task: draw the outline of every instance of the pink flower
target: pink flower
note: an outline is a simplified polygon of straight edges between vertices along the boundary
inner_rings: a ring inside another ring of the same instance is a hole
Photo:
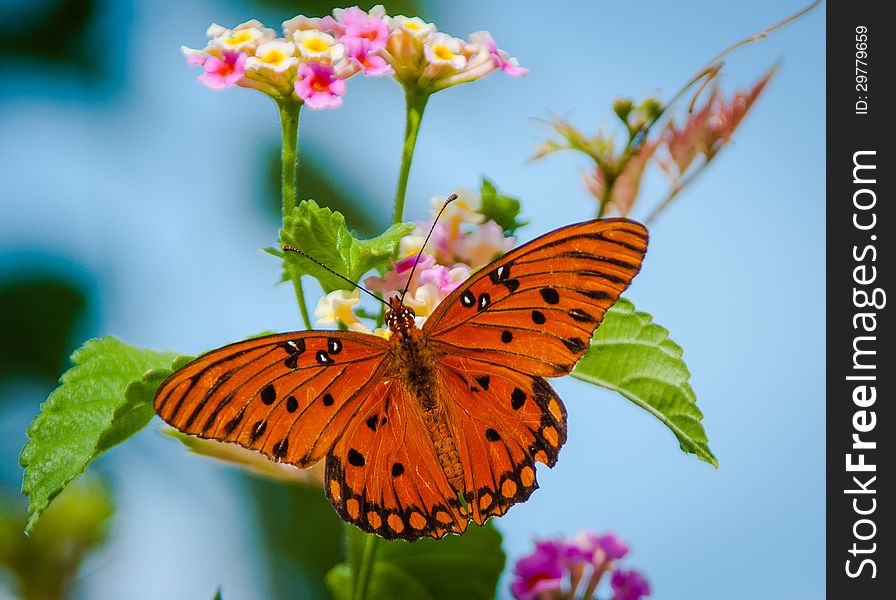
[[[495,221],[489,220],[475,228],[469,233],[457,239],[454,249],[454,253],[457,259],[476,268],[485,265],[513,248],[515,241],[513,237],[505,237],[503,230]]]
[[[376,6],[369,14],[356,6],[350,8],[334,10],[335,19],[339,23],[342,37],[341,42],[346,43],[350,40],[366,41],[367,52],[373,53],[385,48],[389,35],[389,28],[382,17],[382,10],[375,12]]]
[[[296,74],[295,91],[297,96],[311,109],[335,108],[341,105],[346,86],[344,81],[336,76],[332,65],[316,62],[300,63]]]
[[[516,600],[531,600],[547,596],[553,592],[559,595],[565,573],[563,559],[565,552],[565,545],[561,542],[548,541],[537,543],[533,553],[519,560],[516,564],[514,571],[514,579],[511,585],[511,591]]]
[[[421,272],[419,280],[422,285],[433,285],[438,289],[441,295],[440,300],[449,294],[471,276],[472,270],[469,266],[463,264],[459,264],[451,268],[446,267],[442,265],[436,265]]]
[[[346,55],[356,63],[364,74],[369,76],[390,75],[395,72],[383,57],[375,53],[372,43],[368,39],[360,38],[350,38],[344,37],[340,39],[346,49]]]
[[[197,79],[211,89],[218,90],[233,86],[242,79],[245,71],[244,66],[248,55],[241,52],[223,52],[223,59],[212,55],[203,57],[196,55],[188,56],[188,64],[202,64],[205,70]],[[205,59],[200,62],[200,58]]]
[[[587,531],[583,531],[574,538],[571,543],[583,551],[589,561],[594,567],[596,571],[602,569],[612,561],[622,559],[628,554],[629,549],[626,543],[617,536],[611,533],[600,535]]]
[[[584,583],[585,591],[582,599],[591,599],[603,576],[611,570],[614,561],[624,558],[628,553],[628,545],[614,534],[597,535],[591,532],[582,532],[573,538],[537,542],[533,553],[520,559],[515,566],[515,578],[510,586],[513,596],[520,600],[546,600],[550,598],[576,598],[579,585]],[[649,585],[641,574],[635,571],[616,570],[612,576],[612,584],[615,594],[611,600],[639,600],[650,593]]]
[[[420,285],[420,277],[422,272],[436,265],[436,259],[426,253],[421,255],[414,274],[414,278],[408,286],[408,278],[418,256],[414,254],[399,261],[392,261],[393,268],[389,270],[382,277],[369,277],[363,283],[369,290],[380,292],[385,300],[394,295],[400,294],[407,285],[409,290],[414,289]]]
[[[613,572],[611,580],[611,586],[614,591],[614,600],[639,600],[645,596],[649,596],[651,592],[649,584],[642,574],[634,570],[626,571],[622,570],[618,570]]]
[[[516,58],[510,57],[508,53],[502,50],[498,49],[494,40],[488,32],[483,31],[471,34],[470,38],[472,43],[484,45],[487,49],[499,68],[509,76],[524,76],[528,74],[528,68],[520,67]]]

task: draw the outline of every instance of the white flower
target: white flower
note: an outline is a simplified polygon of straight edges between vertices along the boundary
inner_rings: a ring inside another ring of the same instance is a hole
[[[239,25],[231,30],[213,23],[207,30],[207,35],[211,38],[207,50],[233,51],[240,51],[252,54],[259,45],[274,39],[277,35],[272,29],[264,27],[262,23],[254,19]]]
[[[246,68],[254,70],[265,69],[269,69],[281,73],[288,70],[293,67],[298,63],[298,59],[294,56],[295,52],[295,47],[293,43],[280,40],[273,40],[260,45],[256,48],[255,56],[248,58],[246,62]]]
[[[436,32],[436,26],[432,23],[428,23],[417,17],[407,17],[403,15],[399,15],[392,18],[387,18],[387,23],[392,30],[399,29],[419,39],[425,38],[431,34]]]
[[[428,62],[432,65],[437,65],[441,67],[449,67],[455,70],[460,70],[466,65],[467,59],[463,52],[465,44],[462,40],[455,38],[444,33],[433,33],[424,43],[424,54]]]
[[[343,58],[345,51],[343,44],[338,44],[333,36],[323,32],[314,30],[302,30],[295,31],[292,35],[300,54],[307,59],[315,59],[319,60],[328,58],[333,61],[337,61]]]
[[[362,323],[352,311],[352,307],[358,304],[360,300],[360,290],[356,288],[352,291],[344,290],[336,290],[321,298],[315,310],[315,315],[318,325],[328,325],[340,323],[355,331],[370,333],[370,329]]]

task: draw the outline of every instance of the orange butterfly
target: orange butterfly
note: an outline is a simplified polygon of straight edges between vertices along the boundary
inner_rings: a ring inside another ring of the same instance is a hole
[[[449,532],[463,533],[471,519],[478,525],[527,499],[536,488],[535,461],[553,466],[566,437],[566,410],[545,378],[567,375],[589,347],[590,338],[604,316],[639,271],[647,246],[647,229],[628,219],[603,219],[566,226],[527,243],[481,269],[440,303],[421,329],[415,326],[413,311],[396,296],[390,299],[385,322],[393,333],[389,340],[370,334],[344,331],[305,331],[273,335],[235,343],[203,355],[169,377],[156,392],[155,409],[164,420],[187,434],[240,444],[279,461],[306,468],[326,457],[325,493],[343,520],[388,539],[440,538]]]

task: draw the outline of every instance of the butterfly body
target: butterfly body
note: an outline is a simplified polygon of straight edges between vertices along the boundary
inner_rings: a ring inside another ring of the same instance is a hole
[[[280,334],[239,342],[203,355],[168,378],[158,389],[154,405],[161,418],[188,434],[232,442],[260,451],[275,460],[305,467],[326,459],[324,490],[344,520],[387,538],[415,539],[463,532],[471,520],[479,525],[527,499],[536,488],[535,463],[554,465],[566,437],[566,410],[545,378],[566,375],[585,352],[594,329],[640,268],[648,240],[643,226],[625,218],[584,222],[557,230],[512,251],[479,271],[442,301],[420,329],[415,324],[413,311],[393,296],[384,320],[393,335],[387,340],[374,335],[340,331],[309,331]]]

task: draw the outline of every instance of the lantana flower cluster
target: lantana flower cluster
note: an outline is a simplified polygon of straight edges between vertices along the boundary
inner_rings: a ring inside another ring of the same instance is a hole
[[[458,84],[480,79],[499,69],[512,76],[524,75],[527,71],[505,52],[498,48],[488,32],[481,31],[470,35],[466,41],[438,31],[435,25],[416,17],[388,16],[380,4],[367,12],[357,7],[335,9],[330,17],[312,18],[299,15],[282,23],[283,36],[255,19],[230,29],[214,23],[207,29],[208,43],[201,49],[181,48],[190,63],[204,68],[198,81],[215,90],[235,86],[257,89],[279,100],[295,99],[314,109],[339,107],[346,90],[345,80],[358,73],[373,76],[394,76],[403,86],[430,93]]]
[[[370,277],[363,281],[364,286],[385,300],[400,294],[407,287],[404,304],[416,311],[416,325],[420,328],[442,300],[459,286],[477,269],[489,263],[514,247],[515,238],[504,234],[503,228],[492,220],[487,220],[481,209],[482,201],[480,195],[465,189],[456,191],[457,199],[447,205],[435,225],[433,223],[445,204],[444,197],[434,197],[431,202],[431,213],[429,221],[416,223],[416,229],[401,239],[399,257],[383,275]],[[360,290],[337,290],[323,297],[315,310],[318,325],[340,324],[352,330],[389,336],[388,328],[378,327],[373,330],[362,321],[354,310],[360,301]],[[421,249],[430,230],[432,234],[421,255]],[[413,269],[413,277],[408,281]]]
[[[570,539],[561,539],[536,542],[534,551],[517,561],[511,586],[512,595],[519,600],[554,600],[579,598],[589,600],[595,598],[605,575],[609,574],[609,587],[612,593],[608,600],[639,600],[650,595],[650,587],[645,577],[638,571],[621,569],[616,563],[627,556],[629,549],[627,544],[613,533],[598,535],[592,532],[584,531]]]

